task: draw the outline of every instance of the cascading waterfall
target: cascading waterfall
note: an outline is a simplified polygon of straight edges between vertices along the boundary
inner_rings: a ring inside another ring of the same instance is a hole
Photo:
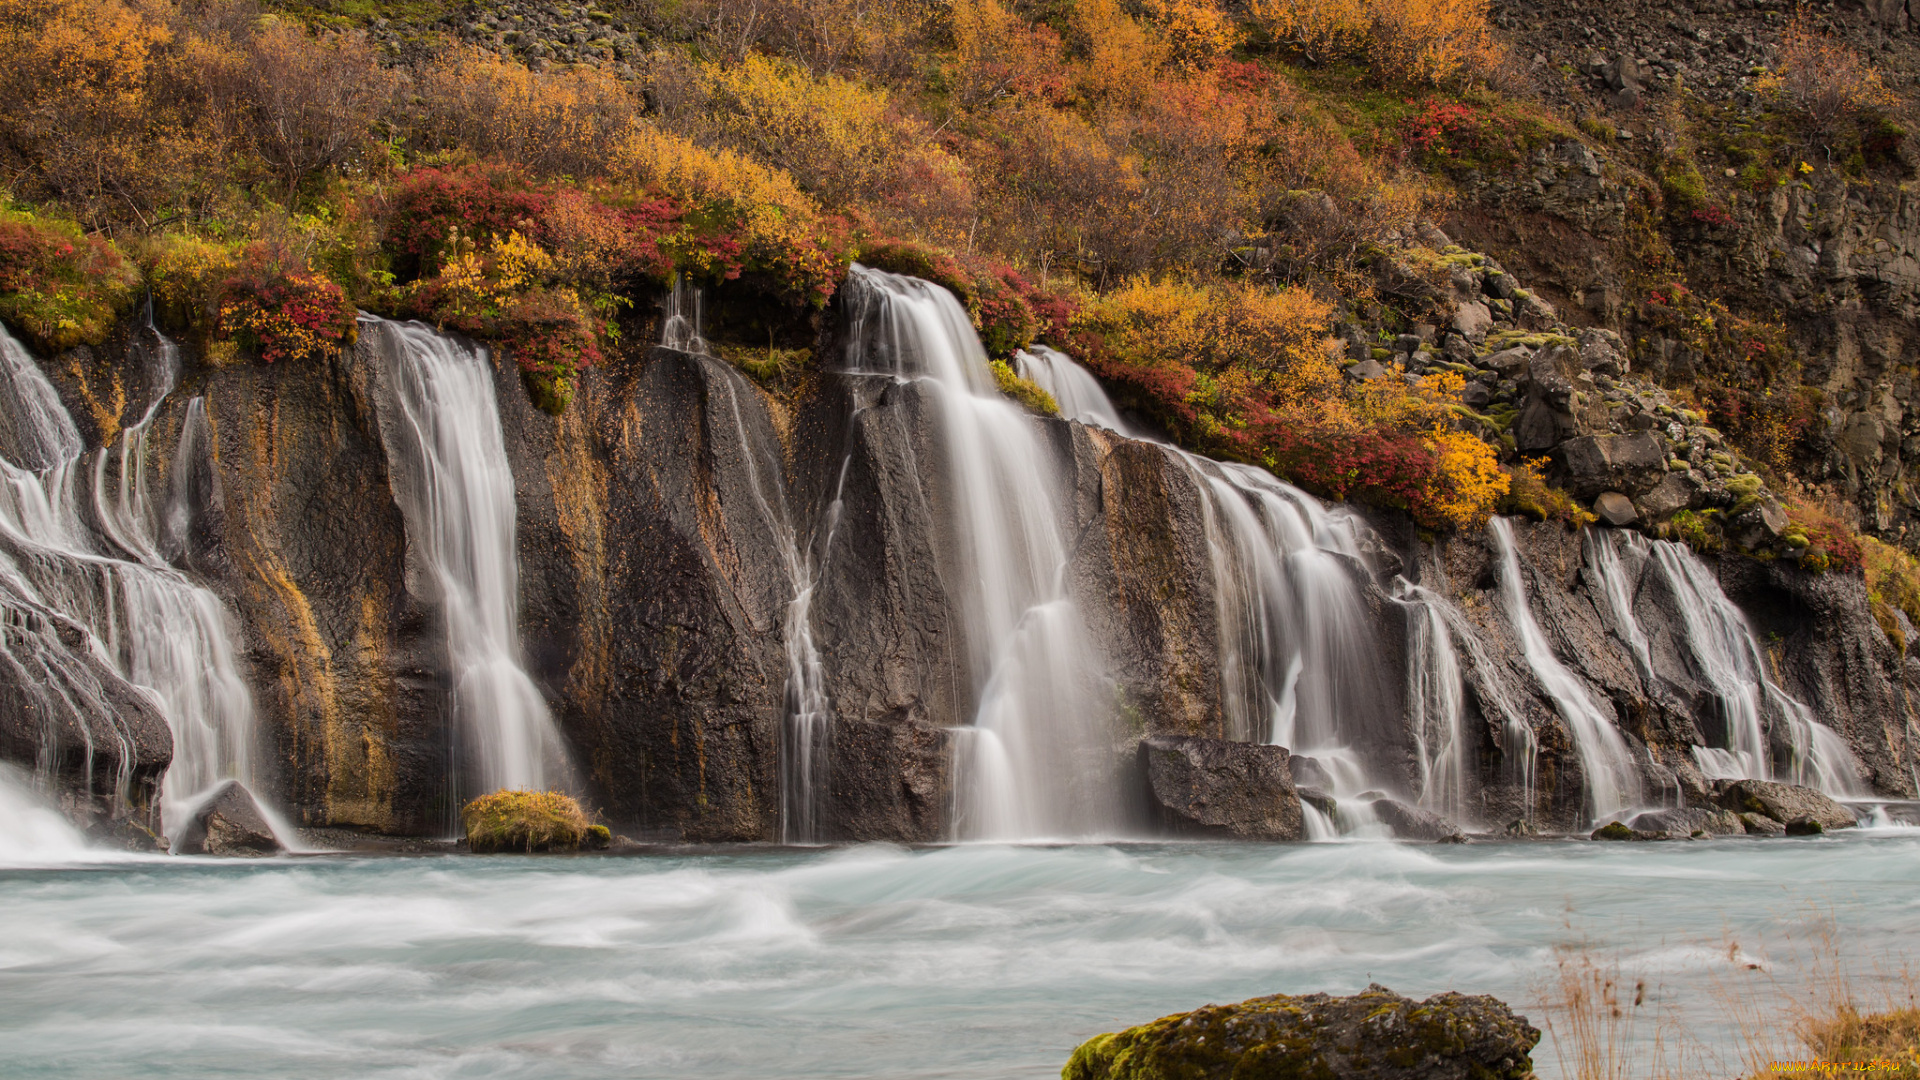
[[[547,705],[523,666],[518,624],[518,575],[514,486],[497,409],[490,358],[484,350],[453,339],[419,323],[397,323],[362,314],[361,331],[384,362],[395,410],[382,424],[407,533],[443,609],[451,671],[455,743],[455,806],[472,796],[499,790],[568,788],[574,783],[567,755]],[[474,793],[460,792],[462,769],[480,786]]]
[[[1650,541],[1636,533],[1589,529],[1585,541],[1587,561],[1598,577],[1613,614],[1642,666],[1650,691],[1654,685],[1650,649],[1633,611],[1634,581],[1647,572],[1659,574],[1681,615],[1682,642],[1695,674],[1710,688],[1722,723],[1722,746],[1695,748],[1695,759],[1709,778],[1781,779],[1843,797],[1862,795],[1851,752],[1838,734],[1814,719],[1809,709],[1778,686],[1769,676],[1755,636],[1743,613],[1725,594],[1712,572],[1688,547],[1668,541]],[[1769,715],[1786,724],[1792,758],[1782,770],[1772,763],[1767,732]]]
[[[1372,820],[1365,793],[1377,797],[1383,787],[1371,773],[1362,749],[1387,722],[1377,691],[1379,671],[1365,608],[1350,567],[1363,565],[1357,521],[1253,466],[1215,461],[1168,445],[1166,449],[1189,471],[1206,497],[1203,506],[1220,619],[1222,686],[1227,731],[1233,738],[1279,743],[1322,767],[1340,804],[1342,826],[1352,830]],[[1052,394],[1065,417],[1137,438],[1145,437],[1126,423],[1093,376],[1067,356],[1043,345],[1015,354],[1020,373]]]
[[[1392,597],[1412,612],[1407,663],[1410,720],[1422,769],[1420,805],[1465,824],[1476,818],[1467,801],[1465,779],[1472,764],[1464,730],[1465,688],[1461,649],[1478,680],[1477,700],[1484,714],[1500,723],[1502,751],[1508,778],[1522,793],[1523,806],[1532,807],[1537,740],[1515,701],[1515,692],[1484,650],[1480,633],[1442,592],[1396,578]]]
[[[82,443],[55,390],[25,349],[0,326],[6,455],[0,469],[0,606],[6,609],[6,659],[42,699],[43,716],[59,712],[105,720],[104,730],[120,730],[107,693],[72,649],[84,648],[132,685],[148,693],[173,733],[173,759],[161,789],[163,830],[175,836],[207,793],[228,778],[254,789],[254,716],[250,694],[239,672],[225,609],[217,598],[169,565],[183,542],[187,510],[180,483],[164,503],[151,497],[146,481],[152,424],[180,369],[177,349],[162,336],[149,356],[158,389],[145,415],[98,455],[90,474],[93,515],[101,535],[89,528],[81,509]],[[194,399],[181,432],[175,477],[183,476],[197,439],[205,438],[204,404]],[[279,837],[289,843],[293,833],[253,791]],[[60,631],[63,626],[83,630],[83,644],[69,647]],[[115,785],[124,803],[128,783],[123,775]],[[132,739],[121,733],[123,763]]]
[[[1121,824],[1120,806],[1099,762],[1109,740],[1102,726],[1105,681],[1077,608],[1063,584],[1067,558],[1063,486],[1033,419],[998,393],[985,354],[965,312],[950,293],[930,283],[855,266],[847,286],[850,329],[847,365],[852,372],[915,380],[935,403],[951,493],[953,538],[962,565],[948,578],[964,617],[970,672],[978,700],[974,722],[956,737],[956,832],[962,839],[1018,839],[1111,832]]]
[[[1529,607],[1517,550],[1509,522],[1496,516],[1488,526],[1501,564],[1499,589],[1509,623],[1520,643],[1529,668],[1545,690],[1568,727],[1584,776],[1586,810],[1591,819],[1605,818],[1639,804],[1642,798],[1639,774],[1623,735],[1597,706],[1582,683],[1555,656]]]

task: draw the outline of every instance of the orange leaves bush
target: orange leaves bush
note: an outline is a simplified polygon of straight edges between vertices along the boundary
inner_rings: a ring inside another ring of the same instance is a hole
[[[1845,120],[1889,107],[1899,100],[1886,87],[1877,70],[1855,50],[1822,31],[1806,18],[1797,15],[1782,34],[1777,72],[1758,83],[1760,89],[1778,94],[1804,115],[1815,134],[1831,136]]]
[[[1270,36],[1319,60],[1350,59],[1365,63],[1376,78],[1383,82],[1436,85],[1485,81],[1505,62],[1505,50],[1493,36],[1487,20],[1488,0],[1252,0],[1250,9],[1254,19]]]

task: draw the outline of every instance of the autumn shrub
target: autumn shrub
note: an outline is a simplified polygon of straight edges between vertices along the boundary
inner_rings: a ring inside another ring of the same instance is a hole
[[[1577,529],[1594,522],[1597,518],[1563,489],[1553,486],[1546,478],[1547,459],[1520,456],[1509,466],[1509,489],[1500,504],[1501,512],[1527,516],[1539,521],[1558,521],[1570,528]]]
[[[220,289],[235,270],[235,251],[232,246],[184,233],[168,233],[149,238],[137,249],[136,258],[145,276],[157,323],[171,331],[189,333],[203,337],[213,332],[219,317]]]
[[[1069,76],[1058,31],[1044,24],[1031,26],[996,0],[954,0],[949,31],[952,38],[951,58],[946,71],[946,81],[957,102],[966,109],[978,109],[1008,98],[1029,98],[1062,105],[1068,100]]]
[[[709,150],[684,137],[644,124],[630,131],[613,149],[615,173],[645,189],[675,200],[682,208],[682,229],[669,241],[668,250],[681,270],[711,280],[731,280],[747,275],[757,278],[772,297],[822,308],[830,300],[844,271],[850,243],[844,229],[825,218],[789,175],[729,150]]]
[[[1483,523],[1507,492],[1509,481],[1492,446],[1458,425],[1459,376],[1430,377],[1411,384],[1398,375],[1360,383],[1343,377],[1326,338],[1332,307],[1302,288],[1275,289],[1242,282],[1213,284],[1135,279],[1106,295],[1085,299],[1071,320],[1071,347],[1125,405],[1150,416],[1188,445],[1219,457],[1254,462],[1319,495],[1405,508],[1430,528],[1469,528]]]
[[[1786,537],[1789,543],[1801,549],[1800,566],[1814,572],[1860,570],[1866,557],[1861,536],[1839,507],[1816,497],[1790,497],[1783,502],[1790,521]]]
[[[1484,103],[1428,98],[1407,124],[1405,138],[1414,159],[1429,169],[1456,173],[1484,169],[1510,169],[1521,165],[1536,148],[1552,140],[1558,132],[1549,124],[1511,108],[1500,108]]]
[[[103,340],[114,320],[133,300],[139,281],[138,271],[111,242],[86,234],[72,223],[22,210],[0,209],[0,316],[37,348],[49,353]]]
[[[1904,551],[1873,538],[1861,535],[1862,562],[1871,613],[1898,650],[1904,652],[1907,644],[1904,630],[1894,612],[1903,613],[1911,626],[1920,626],[1920,564]]]
[[[1486,81],[1505,61],[1504,49],[1490,31],[1487,0],[1250,0],[1251,17],[1267,34],[1317,60],[1348,59],[1364,62],[1377,80],[1391,84],[1442,85]]]
[[[353,343],[356,335],[356,310],[340,285],[313,271],[300,256],[272,242],[255,242],[243,251],[218,290],[215,333],[231,340],[266,363],[316,361]]]
[[[639,120],[640,102],[612,75],[582,66],[535,73],[519,63],[478,51],[454,49],[423,69],[417,80],[417,100],[395,117],[395,124],[414,148],[454,150],[481,160],[509,164],[535,176],[606,177],[613,165],[608,152]]]
[[[1815,137],[1832,138],[1846,122],[1885,111],[1897,101],[1870,63],[1852,48],[1822,31],[1805,16],[1794,17],[1782,34],[1777,70],[1758,85],[1763,92],[1778,96],[1800,114]]]

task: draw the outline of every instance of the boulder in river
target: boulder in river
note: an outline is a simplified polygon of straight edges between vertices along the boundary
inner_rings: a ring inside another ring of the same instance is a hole
[[[1810,788],[1762,780],[1740,780],[1714,784],[1714,796],[1720,806],[1741,815],[1760,814],[1784,825],[1802,818],[1817,822],[1825,829],[1854,827],[1859,821],[1854,813],[1823,793]]]
[[[1639,814],[1631,822],[1631,828],[1637,832],[1660,833],[1683,838],[1698,835],[1736,835],[1745,831],[1738,817],[1725,809],[1683,808],[1673,808]]]
[[[172,845],[173,853],[250,857],[276,854],[284,850],[252,794],[238,780],[227,780],[199,806]]]
[[[1152,736],[1141,741],[1139,754],[1150,803],[1171,832],[1242,839],[1295,840],[1302,836],[1302,818],[1299,799],[1288,767],[1288,752],[1284,747],[1191,736]]]
[[[1541,1033],[1496,998],[1445,993],[1417,1002],[1375,984],[1351,997],[1273,995],[1226,1006],[1211,1005],[1091,1039],[1079,1047],[1061,1073],[1063,1080],[1273,1080],[1291,1077],[1312,1077],[1339,1080],[1529,1080],[1533,1075],[1529,1054]]]
[[[1389,798],[1381,798],[1373,801],[1371,806],[1376,816],[1397,839],[1449,843],[1463,842],[1464,837],[1459,829],[1443,817]]]

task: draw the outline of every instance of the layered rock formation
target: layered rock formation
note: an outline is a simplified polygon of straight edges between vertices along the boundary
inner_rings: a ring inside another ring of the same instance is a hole
[[[891,378],[822,373],[798,392],[773,395],[714,358],[653,348],[586,374],[572,409],[557,419],[532,407],[509,366],[493,361],[518,514],[521,627],[527,667],[565,733],[589,803],[628,835],[681,842],[776,840],[782,835],[782,736],[791,684],[789,605],[804,588],[831,717],[817,801],[820,840],[943,840],[954,830],[953,734],[979,706],[954,595],[961,568],[945,518],[952,497],[924,386]],[[392,391],[376,351],[364,346],[319,366],[193,364],[155,423],[176,434],[194,397],[205,411],[205,440],[156,439],[150,483],[175,493],[185,539],[175,564],[216,590],[233,611],[269,761],[262,795],[304,824],[417,835],[450,828],[449,669],[440,607],[397,510],[382,424],[391,420]],[[1101,742],[1063,783],[1118,790],[1139,831],[1160,829],[1168,812],[1200,831],[1267,838],[1301,834],[1293,783],[1324,785],[1225,748],[1143,783],[1138,746],[1195,747],[1160,737],[1264,740],[1265,731],[1233,731],[1226,702],[1238,670],[1223,618],[1220,526],[1201,472],[1174,449],[1066,420],[1033,418],[1066,488],[1067,581],[1111,689]],[[1370,655],[1342,657],[1376,691],[1337,722],[1374,791],[1357,803],[1422,799],[1465,825],[1587,829],[1585,766],[1559,704],[1529,664],[1499,601],[1500,561],[1486,536],[1424,537],[1403,516],[1368,511],[1357,555],[1332,558],[1355,589]],[[1525,596],[1553,651],[1625,737],[1649,803],[1714,802],[1697,748],[1727,746],[1725,707],[1688,646],[1688,614],[1650,557],[1603,581],[1587,538],[1548,523],[1514,525]],[[1912,795],[1916,747],[1912,670],[1868,616],[1859,579],[1733,555],[1718,561],[1718,579],[1755,627],[1768,674],[1850,747],[1859,794]],[[114,439],[134,408],[123,389],[138,370],[110,349],[69,354],[46,365],[92,447]],[[1446,731],[1421,699],[1431,651],[1398,576],[1444,606],[1461,692]],[[1661,487],[1635,471],[1634,433],[1568,433],[1556,445],[1573,473],[1588,452],[1606,486],[1644,503]],[[1799,760],[1790,719],[1774,706],[1761,718],[1773,762]],[[165,749],[152,738],[136,748],[136,775],[158,775]],[[3,752],[31,767],[39,753],[18,737]],[[1446,774],[1457,806],[1432,797]],[[1621,594],[1635,617],[1628,628],[1613,605]],[[1392,805],[1393,828],[1420,831]],[[1219,800],[1195,793],[1228,782]]]

